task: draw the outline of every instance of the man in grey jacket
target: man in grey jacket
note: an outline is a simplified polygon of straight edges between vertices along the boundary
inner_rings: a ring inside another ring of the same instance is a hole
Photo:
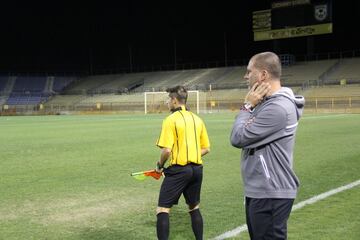
[[[245,98],[245,102],[236,118],[231,135],[231,144],[235,147],[242,149],[241,171],[244,184],[246,211],[246,220],[251,240],[266,239],[287,239],[287,222],[299,185],[299,181],[293,170],[293,153],[296,129],[304,106],[304,98],[300,96],[295,96],[290,88],[282,87],[280,82],[281,72],[281,63],[278,56],[271,52],[265,52],[254,55],[249,61],[246,73],[244,77],[248,84],[250,89]]]

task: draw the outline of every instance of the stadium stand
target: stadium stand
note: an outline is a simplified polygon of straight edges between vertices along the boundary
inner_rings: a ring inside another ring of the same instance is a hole
[[[43,93],[47,79],[48,78],[43,76],[37,77],[25,77],[21,76],[16,78],[11,92],[6,102],[7,105],[36,105],[46,100],[49,95]]]
[[[85,98],[89,98],[85,95],[57,95],[49,98],[49,100],[44,104],[48,105],[52,105],[51,104],[55,105],[66,106],[70,106],[75,104]]]
[[[43,103],[46,111],[59,111],[74,110],[85,111],[104,110],[127,111],[144,111],[144,91],[156,92],[164,91],[169,87],[180,84],[185,86],[190,90],[200,90],[200,104],[203,109],[233,109],[245,96],[247,92],[247,86],[244,77],[246,70],[246,66],[231,67],[153,72],[103,75],[98,75],[81,78],[52,76],[42,77],[10,77],[4,76],[0,77],[0,89],[1,95],[0,102],[15,106],[20,105],[36,105]],[[323,98],[333,102],[341,98],[346,99],[341,101],[347,102],[352,101],[356,102],[360,94],[360,85],[346,83],[360,83],[360,58],[348,58],[346,59],[337,59],[301,62],[294,62],[283,67],[283,85],[291,87],[296,94],[303,94],[310,102],[314,101],[321,102]],[[164,105],[164,99],[156,99],[157,95],[151,95],[153,111],[161,111],[159,105]],[[159,95],[160,98],[165,98]]]
[[[46,102],[51,95],[55,93],[54,88],[61,91],[64,87],[76,78],[59,77],[37,76],[12,76],[8,77],[2,76],[0,79],[0,90],[1,94],[0,103],[2,105],[17,106],[18,109],[23,108],[27,109],[26,105],[33,106],[37,106],[41,103]]]
[[[49,89],[50,89],[55,92],[58,93],[62,92],[66,86],[67,87],[70,84],[76,81],[77,78],[75,77],[62,77],[56,76],[54,77],[50,77],[53,83],[51,84],[50,85]],[[50,86],[52,85],[52,87]]]
[[[170,71],[155,73],[148,75],[145,79],[144,84],[143,91],[165,91],[169,86],[173,86],[175,84],[184,84],[186,80],[190,78],[192,76],[201,71],[202,70],[182,70],[180,71]]]
[[[88,97],[83,98],[74,104],[75,108],[80,111],[90,111],[99,109],[104,110],[128,111],[143,111],[144,107],[144,93],[135,93],[133,94],[123,94],[119,95],[111,94],[105,94],[95,95]]]
[[[227,71],[220,77],[211,83],[212,84],[212,88],[219,89],[223,89],[242,88],[246,88],[246,83],[243,78],[246,72],[246,66],[242,66],[238,67],[232,67],[226,68]]]
[[[9,95],[12,90],[15,83],[16,77],[17,76],[9,76],[6,84],[3,90],[2,94],[5,95]]]
[[[82,99],[78,102],[75,104],[91,104],[102,103],[121,102],[125,102],[127,103],[143,101],[143,94],[141,93],[134,93],[136,94],[131,94],[129,95],[125,94],[119,95],[111,94],[107,94],[95,95],[88,97]]]
[[[144,84],[144,77],[150,73],[135,73],[133,74],[122,74],[102,75],[98,76],[99,80],[103,83],[100,86],[90,89],[90,93],[96,94],[113,93],[126,93]]]
[[[6,103],[6,101],[8,97],[9,96],[5,95],[5,91],[4,91],[6,86],[8,82],[8,78],[10,77],[6,76],[0,76],[0,94],[1,92],[0,97],[0,106],[1,106]]]
[[[20,93],[31,92],[43,92],[45,85],[45,84],[47,77],[42,77],[44,76],[38,77],[24,77],[20,76],[16,78],[15,84],[12,90],[12,92]]]
[[[45,101],[48,97],[48,95],[43,93],[31,93],[27,94],[15,93],[11,93],[6,103],[9,105],[36,105],[40,103]]]
[[[238,102],[242,100],[240,99],[244,99],[248,91],[247,89],[231,89],[227,90],[215,90],[207,92],[207,99],[217,101],[223,102],[226,101],[234,101]]]
[[[328,84],[339,84],[343,79],[347,83],[354,83],[359,82],[360,78],[360,58],[348,58],[344,59],[341,59],[333,70],[329,73],[324,76],[324,82]]]
[[[105,77],[104,79],[104,75],[99,75],[101,76],[91,76],[78,79],[80,80],[75,82],[71,85],[71,88],[65,90],[65,94],[85,94],[90,93],[90,90],[95,89],[108,82],[109,81],[111,81],[112,80]]]
[[[121,74],[105,75],[101,75],[86,77],[81,79],[70,88],[65,91],[65,94],[97,94],[116,93],[120,94],[132,92],[159,91],[164,91],[169,87],[179,84],[183,85],[192,90],[209,90],[210,84],[213,89],[229,89],[246,88],[246,83],[243,78],[246,72],[246,66],[239,66],[235,67],[213,68],[203,69],[185,70],[138,73]],[[301,86],[305,82],[311,82],[319,83],[321,75],[328,71],[332,66],[336,64],[337,60],[320,60],[322,61],[304,62],[299,62],[283,68],[283,80],[285,85],[292,86]]]
[[[215,68],[192,70],[187,70],[168,72],[164,72],[158,75],[153,75],[145,80],[144,91],[164,91],[168,87],[178,84],[185,85],[188,89],[195,90],[208,90],[211,83],[213,89],[217,88],[221,89],[226,88],[237,88],[242,86],[241,81],[239,81],[239,73],[235,72],[235,75],[233,72],[238,67],[231,67],[225,68]],[[244,74],[245,70],[240,73],[240,74]],[[229,74],[233,73],[233,77]],[[243,69],[245,67],[239,67]]]
[[[298,62],[294,64],[287,67],[283,67],[282,74],[282,80],[284,85],[291,86],[300,86],[306,83],[310,85],[314,84],[318,86],[321,80],[321,76],[334,66],[337,62],[337,60],[319,60],[321,61]]]
[[[0,76],[0,92],[2,92],[7,84],[8,80],[9,77],[7,76]]]
[[[353,84],[349,85],[343,85],[345,86],[337,85],[324,86],[316,87],[312,87],[305,90],[301,93],[306,97],[309,98],[313,98],[334,97],[345,97],[360,96],[360,84]]]

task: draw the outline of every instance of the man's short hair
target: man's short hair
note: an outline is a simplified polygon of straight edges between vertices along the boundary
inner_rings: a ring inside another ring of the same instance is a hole
[[[263,52],[253,56],[254,61],[254,65],[257,69],[261,70],[263,69],[268,71],[272,77],[279,79],[280,79],[282,73],[281,62],[277,54],[276,54],[272,52]]]
[[[169,97],[173,99],[174,98],[176,98],[180,104],[186,104],[188,95],[187,90],[186,91],[185,87],[179,85],[172,88],[169,88],[165,91],[169,93]]]

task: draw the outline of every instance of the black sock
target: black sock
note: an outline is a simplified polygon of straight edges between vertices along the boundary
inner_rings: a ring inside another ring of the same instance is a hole
[[[203,238],[203,221],[202,216],[199,209],[196,209],[190,212],[191,217],[192,227],[196,240],[202,240]]]
[[[157,214],[157,236],[159,240],[168,240],[169,234],[169,214],[164,212],[162,212]]]

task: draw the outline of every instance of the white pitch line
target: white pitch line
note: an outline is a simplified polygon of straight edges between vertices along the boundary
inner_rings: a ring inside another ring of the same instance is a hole
[[[296,204],[292,207],[292,211],[294,211],[303,208],[304,206],[312,204],[324,199],[328,197],[333,195],[360,185],[360,179],[356,181],[344,186],[338,187],[340,188],[333,189],[324,193],[320,194]],[[247,225],[245,224],[226,232],[212,239],[215,240],[221,240],[236,236],[240,234],[242,232],[247,231]]]

